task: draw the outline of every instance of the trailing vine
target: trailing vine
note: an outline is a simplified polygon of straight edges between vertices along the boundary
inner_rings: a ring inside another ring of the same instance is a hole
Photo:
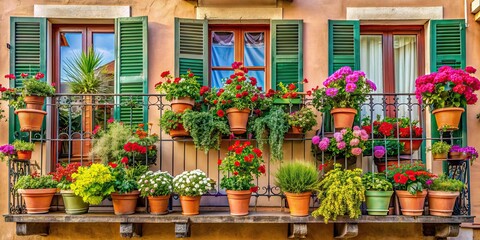
[[[287,115],[281,106],[273,106],[272,108],[266,115],[256,118],[253,125],[253,131],[258,142],[259,148],[263,148],[263,147],[267,142],[267,138],[270,148],[271,160],[274,161],[283,159],[283,144],[285,135],[290,127],[288,123]]]
[[[190,134],[193,139],[196,148],[202,150],[206,153],[211,149],[219,150],[220,148],[222,134],[228,135],[230,132],[229,127],[227,123],[226,118],[221,118],[215,114],[210,111],[208,112],[201,112],[186,110],[183,115],[182,119],[184,127]]]
[[[361,179],[362,170],[357,168],[353,170],[343,170],[341,164],[335,164],[334,169],[328,172],[320,183],[318,191],[318,197],[320,201],[320,207],[312,213],[313,217],[323,216],[326,224],[330,218],[331,219],[336,220],[337,216],[346,215],[353,219],[358,218],[361,214],[360,206],[365,200],[365,188],[362,183],[362,177]]]

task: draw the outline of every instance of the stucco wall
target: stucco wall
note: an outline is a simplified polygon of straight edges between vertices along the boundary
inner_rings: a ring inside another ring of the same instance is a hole
[[[174,17],[196,18],[194,2],[180,0],[115,0],[111,1],[95,0],[4,0],[0,2],[0,76],[9,72],[9,52],[5,46],[9,41],[9,16],[33,16],[33,4],[108,5],[130,5],[132,16],[142,16],[147,15],[149,19],[149,85],[150,89],[154,89],[154,85],[163,70],[174,70]],[[304,74],[310,81],[305,88],[307,89],[320,84],[328,75],[328,50],[327,46],[328,38],[327,19],[346,19],[346,7],[398,7],[443,6],[443,11],[444,18],[464,18],[463,1],[459,0],[404,0],[400,1],[396,0],[295,0],[291,2],[279,3],[283,8],[283,15],[285,19],[304,19]],[[193,239],[225,239],[227,231],[229,239],[249,239],[253,236],[266,239],[283,239],[286,235],[286,226],[277,224],[268,225],[268,232],[265,227],[254,225],[237,225],[233,226],[226,225],[194,225],[192,229]],[[89,236],[119,238],[118,224],[53,224],[51,228],[50,239],[83,239]],[[398,238],[421,239],[420,225],[364,225],[360,226],[361,239],[394,239]],[[473,19],[473,15],[468,13],[469,25],[467,32],[467,64],[480,68],[480,58],[477,53],[480,49],[480,39],[479,26]],[[468,143],[480,149],[480,137],[476,134],[480,129],[479,123],[475,116],[480,110],[477,104],[468,108]],[[173,225],[146,225],[144,230],[145,238],[168,239],[173,238]],[[476,163],[472,168],[472,201],[473,215],[480,215],[479,177],[480,167]],[[309,239],[326,239],[323,237],[332,235],[332,225],[309,226]],[[11,223],[5,224],[2,217],[0,221],[0,239],[15,239],[14,233],[15,225]],[[3,187],[0,193],[0,213],[7,213],[7,189]],[[0,186],[7,185],[7,170],[5,164],[0,164]],[[8,134],[0,134],[0,144],[8,141]],[[150,118],[151,122],[157,122],[158,116],[151,114]],[[1,121],[0,129],[8,129],[7,123]],[[0,84],[8,85],[7,81],[1,77]],[[391,227],[396,227],[394,232]]]

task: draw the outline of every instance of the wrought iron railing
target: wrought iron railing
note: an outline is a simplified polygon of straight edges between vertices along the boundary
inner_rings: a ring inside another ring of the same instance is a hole
[[[138,121],[138,109],[148,109],[148,120],[153,124],[152,131],[160,136],[157,144],[158,155],[150,169],[167,171],[175,175],[187,170],[199,168],[218,183],[222,176],[218,170],[217,159],[222,158],[226,152],[227,147],[236,140],[251,140],[249,135],[239,136],[234,139],[227,137],[222,140],[221,151],[211,150],[207,155],[196,149],[191,138],[174,139],[163,133],[158,123],[164,111],[171,107],[164,95],[154,94],[133,95],[123,94],[97,94],[87,95],[57,94],[47,101],[46,109],[48,113],[42,133],[14,132],[15,138],[26,138],[37,143],[36,153],[30,163],[24,163],[12,160],[9,164],[9,213],[22,213],[24,209],[21,197],[13,191],[13,184],[19,176],[35,171],[46,173],[52,171],[57,163],[66,163],[77,162],[84,164],[96,161],[96,157],[88,153],[92,146],[93,129],[97,125],[106,126],[109,119],[119,115],[119,108],[121,108],[121,120],[128,124]],[[356,120],[358,125],[365,116],[373,120],[379,115],[383,117],[407,117],[418,120],[419,126],[423,128],[422,138],[401,138],[397,136],[393,141],[409,141],[422,140],[423,144],[414,154],[390,156],[386,155],[383,160],[387,165],[387,160],[405,161],[426,160],[426,142],[441,140],[460,145],[466,144],[456,132],[441,133],[439,138],[428,137],[425,130],[431,126],[427,119],[427,107],[418,103],[413,94],[371,94],[363,105]],[[313,131],[300,138],[286,138],[284,144],[284,162],[298,159],[315,162],[319,166],[324,166],[327,162],[323,152],[312,151],[311,138],[316,135],[323,137],[332,135],[332,127],[329,116],[318,114],[319,123]],[[259,191],[253,194],[255,206],[284,206],[284,197],[280,190],[274,183],[274,172],[281,163],[270,161],[269,152],[265,151],[266,174],[257,179]],[[452,176],[469,184],[469,164],[465,161],[451,161],[445,169]],[[227,206],[224,190],[217,183],[216,190],[208,194],[202,204],[210,206]],[[469,191],[467,187],[457,202],[455,214],[470,215]],[[354,159],[357,165],[367,171],[377,171],[371,154],[363,154],[370,155]],[[292,111],[302,105],[311,106],[311,100],[306,97],[301,104],[289,105],[288,109]],[[343,162],[346,167],[349,159],[342,160],[334,158],[334,162]],[[372,132],[371,138],[375,138]],[[388,141],[384,138],[379,140]]]

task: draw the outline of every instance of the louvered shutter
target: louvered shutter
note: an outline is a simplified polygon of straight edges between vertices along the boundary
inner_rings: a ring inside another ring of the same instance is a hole
[[[276,89],[277,85],[281,82],[285,85],[292,83],[296,84],[303,79],[303,20],[271,20],[271,50],[272,58],[271,71],[272,81],[271,88]],[[298,89],[303,92],[303,87],[301,84]]]
[[[10,17],[10,73],[14,73],[17,78],[18,79],[10,81],[10,87],[22,87],[22,82],[19,75],[22,73],[28,73],[30,76],[42,71],[46,76],[41,80],[45,82],[47,78],[46,59],[46,31],[47,22],[46,18],[18,17]],[[13,109],[10,109],[9,120],[9,141],[11,142],[15,139],[24,136],[20,136],[19,125],[16,115],[14,113]]]
[[[208,86],[208,24],[207,20],[185,19],[175,18],[175,76],[179,76],[180,74],[184,74],[190,69],[198,78],[200,85]]]
[[[431,72],[437,71],[440,66],[447,65],[456,68],[465,68],[465,53],[466,49],[465,30],[465,23],[463,19],[459,20],[431,20],[430,26],[431,30]]]
[[[329,74],[331,74],[340,68],[344,66],[349,66],[355,70],[360,70],[360,59],[359,40],[360,38],[359,21],[343,20],[329,20],[329,45],[328,43],[329,51]]]
[[[127,18],[118,18],[115,22],[115,47],[116,57],[115,65],[116,69],[115,74],[115,93],[132,95],[134,96],[123,96],[117,97],[116,101],[115,118],[120,121],[133,124],[144,123],[148,121],[148,97],[140,95],[148,94],[148,21],[147,17],[131,17]]]

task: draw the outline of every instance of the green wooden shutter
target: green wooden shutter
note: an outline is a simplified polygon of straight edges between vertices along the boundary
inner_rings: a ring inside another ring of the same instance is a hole
[[[190,69],[198,78],[199,84],[207,86],[209,81],[208,66],[208,20],[187,19],[175,18],[175,76],[179,76],[180,74],[184,74]]]
[[[140,95],[148,93],[148,21],[147,17],[130,17],[126,18],[117,18],[115,22],[115,49],[116,55],[115,68],[115,93],[120,94]],[[115,118],[120,121],[133,124],[144,123],[148,121],[148,97],[144,96],[122,96],[116,98],[117,104],[115,112]]]
[[[450,20],[430,20],[430,27],[431,32],[430,37],[430,68],[431,72],[435,72],[442,66],[446,65],[455,68],[460,68],[464,69],[466,66],[466,42],[465,23],[464,19],[452,19]],[[454,137],[461,137],[462,141],[461,143],[454,143],[456,144],[467,145],[467,110],[462,114],[462,118],[459,130],[454,132]],[[437,130],[437,125],[434,116],[432,115],[431,125],[432,137],[436,138],[440,135]],[[446,170],[446,165],[444,165],[444,170]]]
[[[329,20],[329,42],[328,46],[329,50],[329,74],[333,73],[340,68],[344,66],[349,66],[355,70],[360,70],[360,52],[359,48],[360,32],[359,21],[353,20]]]
[[[28,73],[30,76],[42,71],[46,76],[41,80],[46,82],[47,76],[47,64],[46,60],[47,52],[46,38],[47,30],[47,22],[46,18],[18,17],[10,17],[10,73],[14,73],[17,78],[18,79],[10,81],[10,87],[21,87],[22,83],[20,77],[20,73]],[[11,108],[9,114],[9,141],[12,142],[15,138],[24,137],[20,135],[18,119]]]
[[[271,88],[276,89],[277,85],[281,82],[285,85],[292,83],[296,84],[303,79],[303,20],[271,20],[271,69]],[[298,89],[303,92],[303,87],[301,84]]]

